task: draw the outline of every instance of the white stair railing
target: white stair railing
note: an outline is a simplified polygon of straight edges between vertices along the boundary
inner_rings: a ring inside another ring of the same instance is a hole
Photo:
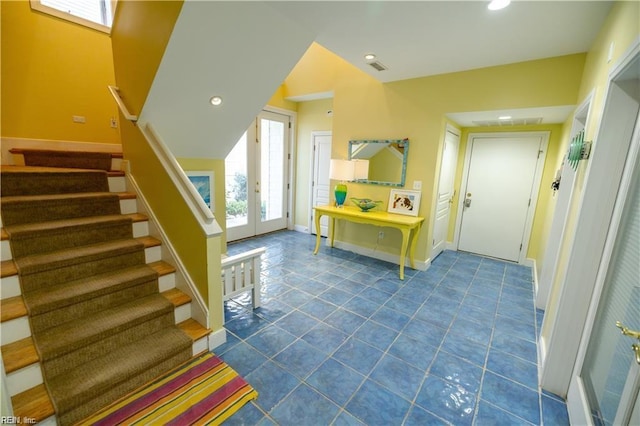
[[[244,292],[252,291],[252,304],[254,309],[260,306],[260,281],[261,262],[260,257],[267,250],[263,247],[235,255],[223,258],[221,263],[223,290],[223,300],[225,301]]]

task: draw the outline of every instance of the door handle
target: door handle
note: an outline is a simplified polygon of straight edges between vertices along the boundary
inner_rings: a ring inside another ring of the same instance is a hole
[[[464,206],[468,208],[469,206],[470,208],[471,202],[471,198],[466,198],[464,202]]]
[[[637,339],[640,343],[640,332],[633,330],[631,330],[627,327],[623,325],[620,321],[616,321],[616,325],[621,331],[623,335],[631,337]],[[635,356],[635,360],[638,365],[640,365],[640,344],[634,343],[631,347],[633,351]]]
[[[616,321],[616,327],[618,327],[621,331],[623,335],[631,337],[640,340],[640,332],[638,331],[631,330],[625,326],[619,321]]]

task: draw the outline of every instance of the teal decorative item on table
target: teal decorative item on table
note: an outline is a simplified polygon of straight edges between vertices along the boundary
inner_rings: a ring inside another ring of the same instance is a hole
[[[364,212],[366,212],[374,208],[382,203],[382,201],[376,201],[369,199],[365,198],[361,199],[357,198],[351,198],[351,201],[357,206]]]

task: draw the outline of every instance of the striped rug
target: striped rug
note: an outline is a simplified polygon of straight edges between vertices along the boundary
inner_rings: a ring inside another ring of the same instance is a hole
[[[83,421],[82,425],[205,425],[220,424],[251,400],[257,398],[257,392],[229,366],[213,354],[209,353],[193,360],[164,377],[150,384],[99,413]]]

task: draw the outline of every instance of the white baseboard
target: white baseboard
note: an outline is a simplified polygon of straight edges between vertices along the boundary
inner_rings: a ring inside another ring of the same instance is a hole
[[[293,230],[299,232],[307,234],[311,233],[310,232],[309,228],[307,226],[299,225],[294,225],[294,226]]]
[[[1,150],[1,158],[2,164],[13,165],[13,156],[8,151],[14,148],[29,149],[56,150],[93,152],[101,152],[122,153],[122,145],[119,143],[102,143],[74,141],[67,141],[40,139],[20,138],[4,137],[0,139],[2,147]]]
[[[222,328],[220,329],[212,332],[209,336],[209,350],[213,350],[219,346],[225,343],[226,343],[226,329]]]
[[[358,254],[392,263],[399,265],[399,256],[390,253],[378,251],[360,246],[335,240],[334,243],[334,247],[353,252]],[[430,259],[423,261],[413,259],[417,270],[426,271],[430,265]],[[410,262],[408,257],[405,258],[405,267],[410,269]]]

